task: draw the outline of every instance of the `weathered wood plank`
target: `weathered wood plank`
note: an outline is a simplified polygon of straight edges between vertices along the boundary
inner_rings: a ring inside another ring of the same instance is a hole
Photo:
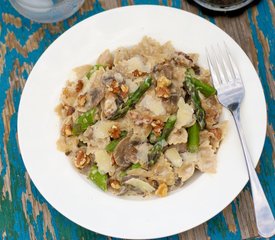
[[[251,194],[249,190],[245,190],[238,196],[238,200],[236,206],[237,211],[236,211],[241,231],[242,239],[245,239],[253,237],[258,237],[258,233],[256,228],[256,224],[253,210],[253,206]]]
[[[231,203],[230,205],[223,210],[223,214],[225,219],[226,224],[228,228],[229,232],[231,232],[235,234],[237,231],[236,223],[234,217]]]
[[[274,138],[275,116],[275,94],[274,96],[275,72],[274,66],[275,58],[275,49],[274,26],[274,4],[270,5],[269,1],[263,1],[257,6],[248,11],[250,24],[254,42],[257,53],[259,74],[261,79],[265,95],[267,105],[268,121],[267,135],[260,163],[260,168],[259,177],[271,206],[274,214],[275,212],[275,187],[274,182],[275,182],[274,159],[275,145]]]
[[[20,17],[15,17],[12,15],[6,13],[2,13],[2,19],[6,24],[10,24],[13,25],[18,28],[22,27],[22,22]]]
[[[198,239],[203,240],[208,240],[209,238],[207,232],[207,224],[205,223],[203,224],[202,224],[193,229],[190,230],[179,234],[179,236],[180,240],[194,240]]]

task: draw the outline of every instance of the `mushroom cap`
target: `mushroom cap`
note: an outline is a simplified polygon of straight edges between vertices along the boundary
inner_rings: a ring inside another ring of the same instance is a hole
[[[133,163],[137,162],[137,150],[133,144],[133,143],[130,142],[130,136],[128,136],[121,140],[115,149],[113,156],[115,161],[118,166],[123,167],[127,167],[131,165]]]

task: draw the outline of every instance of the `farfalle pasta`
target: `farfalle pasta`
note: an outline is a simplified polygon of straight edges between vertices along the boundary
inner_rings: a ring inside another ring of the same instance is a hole
[[[196,170],[209,173],[215,173],[217,163],[216,154],[226,131],[226,122],[220,122],[220,116],[222,109],[215,96],[216,90],[212,87],[208,71],[199,66],[197,62],[199,56],[195,54],[189,54],[176,50],[170,41],[162,45],[152,38],[144,37],[141,42],[131,48],[121,47],[114,51],[106,50],[99,56],[95,65],[85,65],[73,69],[70,79],[62,91],[59,104],[56,109],[61,121],[60,136],[57,142],[58,148],[66,154],[76,168],[102,190],[111,192],[117,195],[140,195],[144,196],[155,195],[163,198],[171,191],[184,185],[187,180],[191,178]]]

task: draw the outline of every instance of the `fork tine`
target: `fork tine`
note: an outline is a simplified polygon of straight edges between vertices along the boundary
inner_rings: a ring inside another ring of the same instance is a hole
[[[222,84],[226,84],[227,82],[227,81],[224,74],[224,70],[221,65],[220,62],[222,62],[222,61],[219,56],[216,52],[214,48],[213,47],[212,45],[213,56],[214,55],[216,61],[217,73],[219,76]]]
[[[237,67],[232,58],[228,48],[226,44],[224,42],[225,49],[227,56],[229,64],[232,70],[234,75],[234,79],[238,81],[237,82],[243,83],[242,82],[241,76]]]
[[[213,84],[216,89],[218,89],[219,85],[220,87],[220,82],[215,70],[214,69],[213,60],[212,62],[211,57],[209,53],[208,48],[205,48],[207,60],[211,75]]]
[[[228,83],[229,82],[231,81],[232,82],[234,77],[233,72],[231,66],[230,62],[229,64],[228,62],[228,58],[226,54],[223,54],[224,50],[223,52],[219,44],[217,44],[217,47],[220,54],[219,53],[221,60],[221,67],[222,67],[224,71],[223,70],[225,78],[226,79]]]

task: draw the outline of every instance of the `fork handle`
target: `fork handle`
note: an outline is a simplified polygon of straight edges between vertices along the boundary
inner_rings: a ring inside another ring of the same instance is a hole
[[[259,235],[266,238],[273,236],[275,233],[275,221],[270,207],[266,198],[260,182],[258,178],[251,158],[248,149],[244,136],[244,135],[240,120],[240,109],[238,108],[232,112],[237,128],[242,147],[245,159],[251,186],[252,192],[253,201],[257,227]]]

